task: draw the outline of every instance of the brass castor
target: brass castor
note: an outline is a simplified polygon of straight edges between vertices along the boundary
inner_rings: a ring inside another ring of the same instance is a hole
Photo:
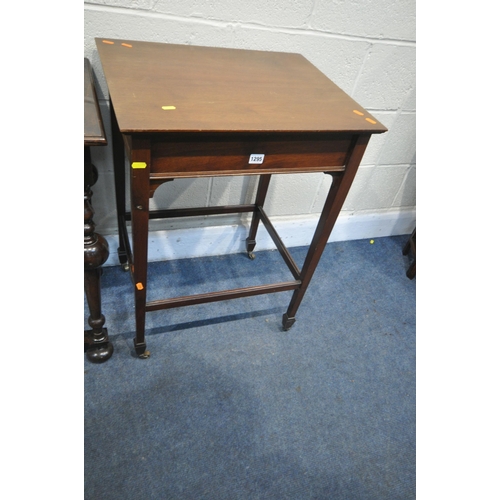
[[[150,351],[146,350],[146,345],[147,344],[143,343],[138,344],[134,338],[134,346],[136,354],[140,359],[148,359],[150,356]]]

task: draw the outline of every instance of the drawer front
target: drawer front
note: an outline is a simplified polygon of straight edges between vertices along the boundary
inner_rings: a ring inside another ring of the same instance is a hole
[[[184,138],[174,141],[153,141],[151,147],[151,178],[198,177],[202,176],[245,175],[267,173],[279,173],[333,171],[343,170],[353,140],[349,136],[321,138],[296,138],[292,136],[278,139],[266,140],[249,138],[241,139],[210,138],[201,140],[188,140]]]

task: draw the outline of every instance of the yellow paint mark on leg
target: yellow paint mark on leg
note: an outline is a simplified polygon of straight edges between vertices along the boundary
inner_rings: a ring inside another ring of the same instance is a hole
[[[136,285],[136,288],[139,290],[143,290],[144,288],[143,284],[140,282],[139,281]]]
[[[145,162],[132,162],[131,167],[134,169],[145,169],[147,165]]]

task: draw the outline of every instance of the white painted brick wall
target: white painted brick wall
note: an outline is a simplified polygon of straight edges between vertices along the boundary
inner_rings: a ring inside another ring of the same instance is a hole
[[[385,125],[390,132],[372,138],[342,212],[346,216],[374,214],[416,209],[416,171],[415,0],[158,0],[87,0],[85,4],[84,53],[90,60],[96,73],[98,93],[109,138],[110,132],[107,90],[93,37],[101,37],[301,53]],[[152,207],[182,207],[250,202],[256,186],[256,178],[235,177],[231,178],[178,180],[164,184],[157,191],[152,201]],[[329,175],[275,175],[265,206],[271,216],[298,218],[319,214],[331,181]],[[110,148],[92,148],[93,159],[100,172],[99,182],[94,186],[93,202],[96,212],[95,222],[102,235],[116,234],[113,178]],[[168,222],[152,221],[152,229],[187,227],[200,227],[211,224],[237,223],[242,216],[233,216],[216,219],[192,218]]]

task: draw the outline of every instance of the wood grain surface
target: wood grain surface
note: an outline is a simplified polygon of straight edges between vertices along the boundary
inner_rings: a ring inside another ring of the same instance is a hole
[[[275,132],[318,131],[366,133],[380,133],[388,130],[300,54],[196,46],[96,38],[97,47],[121,133],[210,131],[241,132],[270,131]]]

